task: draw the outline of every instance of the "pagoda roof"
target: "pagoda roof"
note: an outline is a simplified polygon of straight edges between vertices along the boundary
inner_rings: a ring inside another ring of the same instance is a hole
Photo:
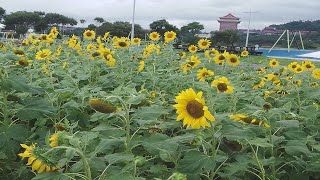
[[[222,17],[218,17],[221,19],[227,19],[237,20],[241,19],[235,16],[230,13]]]

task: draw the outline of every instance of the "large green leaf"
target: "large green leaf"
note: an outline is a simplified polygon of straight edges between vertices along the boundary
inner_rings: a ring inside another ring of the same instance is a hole
[[[181,159],[178,163],[178,168],[179,172],[183,173],[192,174],[196,174],[212,170],[215,168],[216,163],[214,158],[210,156],[204,154],[198,151],[190,151],[185,154],[183,159]]]

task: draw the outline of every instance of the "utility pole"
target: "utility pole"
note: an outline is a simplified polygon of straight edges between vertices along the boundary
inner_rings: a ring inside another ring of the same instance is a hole
[[[247,48],[248,46],[249,37],[250,29],[251,19],[252,13],[258,13],[256,12],[252,12],[250,8],[250,11],[248,12],[243,12],[245,13],[249,13],[249,19],[247,32],[246,41],[245,47]]]
[[[134,36],[134,32],[135,18],[135,12],[136,0],[134,0],[133,3],[133,10],[132,21],[131,36],[131,44],[133,42]]]

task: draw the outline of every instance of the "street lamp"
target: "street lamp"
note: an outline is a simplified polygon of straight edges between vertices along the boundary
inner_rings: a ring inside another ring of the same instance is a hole
[[[132,21],[131,36],[131,42],[133,42],[134,35],[134,31],[135,19],[135,10],[136,0],[134,0],[133,5],[133,10]]]

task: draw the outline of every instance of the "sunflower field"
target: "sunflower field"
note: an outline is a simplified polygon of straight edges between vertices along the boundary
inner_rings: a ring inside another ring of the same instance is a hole
[[[131,41],[126,37],[116,37],[106,32],[104,36],[96,36],[95,31],[87,30],[82,34],[84,39],[74,36],[63,39],[57,39],[59,32],[55,27],[49,33],[36,36],[32,35],[17,45],[11,42],[0,44],[0,179],[38,180],[42,179],[55,180],[83,179],[88,180],[158,180],[255,179],[259,180],[294,179],[320,179],[320,105],[319,92],[320,71],[312,61],[293,61],[288,64],[276,59],[259,62],[245,51],[240,54],[231,54],[211,49],[209,40],[201,39],[197,44],[189,46],[189,52],[182,52],[172,48],[177,33],[169,31],[162,35],[156,32],[150,33],[147,41],[136,38]]]

